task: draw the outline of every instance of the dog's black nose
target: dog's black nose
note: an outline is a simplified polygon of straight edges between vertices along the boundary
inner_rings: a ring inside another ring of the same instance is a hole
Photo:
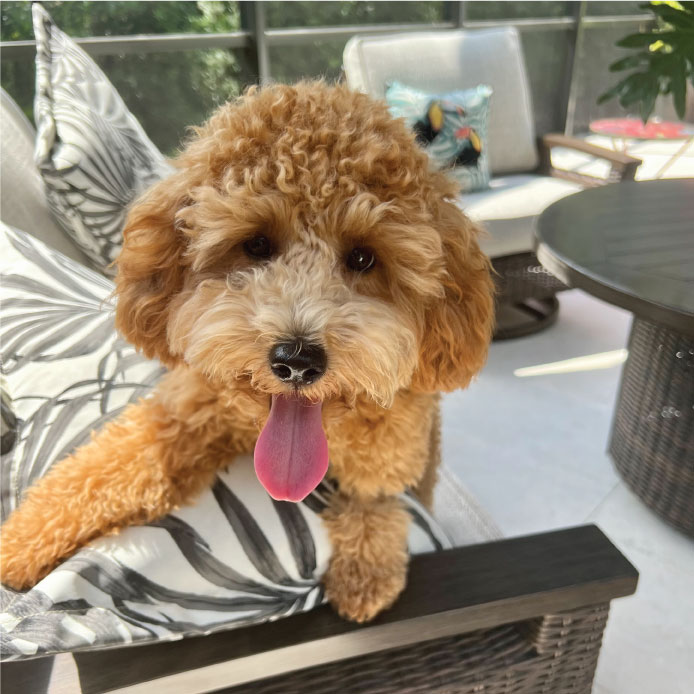
[[[293,341],[277,343],[271,350],[269,356],[272,371],[278,379],[284,382],[299,385],[308,385],[314,383],[326,372],[327,358],[325,351],[320,345],[309,343],[301,339],[297,339]]]

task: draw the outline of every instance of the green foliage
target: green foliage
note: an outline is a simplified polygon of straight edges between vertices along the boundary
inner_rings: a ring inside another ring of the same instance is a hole
[[[157,146],[168,154],[175,152],[188,125],[201,123],[218,104],[234,96],[255,79],[249,53],[241,50],[209,49],[203,50],[96,56],[96,60]],[[110,1],[47,1],[42,3],[60,28],[72,37],[142,34],[231,32],[241,28],[241,3],[208,1],[187,2],[131,1]],[[453,4],[435,0],[396,2],[351,0],[343,1],[279,1],[264,2],[267,28],[338,26],[389,23],[433,23],[447,20]],[[324,76],[332,80],[340,75],[345,39],[339,38],[270,48],[270,64],[273,80],[291,82],[304,77]],[[472,19],[495,19],[565,16],[573,12],[572,3],[561,1],[539,2],[484,2],[467,3],[468,16]],[[3,59],[2,85],[32,119],[33,112],[34,74],[33,59],[29,55],[19,60]],[[33,38],[30,3],[2,0],[0,35],[3,41],[29,40]],[[534,41],[534,54],[557,52]],[[606,3],[625,7],[633,3]],[[542,65],[550,61],[543,57]]]
[[[218,104],[238,94],[253,79],[239,52],[222,49],[96,56],[95,60],[108,77],[155,144],[167,154],[173,154],[184,136],[186,127],[203,121]],[[136,2],[42,2],[60,28],[71,37],[168,33],[212,33],[234,31],[241,27],[238,2]],[[22,107],[30,119],[33,115],[34,75],[33,61],[3,60],[2,85]],[[33,39],[30,2],[2,2],[2,41]]]
[[[364,2],[360,1],[324,2],[290,2],[279,0],[264,3],[267,28],[338,26],[389,23],[428,23],[445,21],[446,17],[445,3],[425,1],[403,2]],[[304,44],[281,46],[270,49],[271,70],[273,79],[283,82],[292,82],[301,78],[322,76],[328,79],[336,79],[340,76],[345,38],[334,40],[322,40]]]
[[[188,126],[202,122],[217,105],[236,95],[255,78],[247,55],[241,50],[209,49],[189,51],[95,56],[97,62],[158,147],[170,154],[175,152]],[[215,33],[236,31],[241,28],[240,3],[207,1],[190,2],[100,1],[58,2],[48,1],[42,3],[60,28],[72,37],[170,33]],[[414,22],[426,23],[444,20],[445,2],[311,2],[265,2],[267,27],[292,27],[350,25],[373,23]],[[271,50],[271,67],[274,80],[293,81],[302,77],[323,75],[332,78],[339,77],[344,39],[318,42],[309,45],[287,46]],[[17,101],[31,119],[33,114],[34,68],[30,60],[4,60],[1,84]],[[33,39],[30,2],[3,1],[1,35],[3,41]]]
[[[396,1],[392,2],[351,0],[346,1],[289,2],[285,0],[264,2],[267,28],[307,27],[419,22],[424,23],[442,21],[445,15],[445,3],[433,1]]]
[[[485,0],[481,1],[466,1],[466,15],[469,20],[514,19],[522,19],[546,17],[563,17],[572,14],[572,2],[545,0],[540,2],[536,1],[496,0]]]
[[[656,99],[660,94],[671,95],[679,118],[685,117],[687,82],[694,84],[694,2],[653,2],[641,7],[652,11],[656,19],[656,26],[652,31],[628,35],[616,43],[618,47],[633,49],[637,52],[610,64],[609,71],[635,70],[599,97],[598,104],[617,97],[621,105],[626,108],[638,106],[642,120],[646,122],[653,111]]]
[[[41,3],[60,28],[72,37],[167,33],[199,31],[195,23],[199,21],[205,22],[206,10],[200,6],[218,5],[220,14],[236,3],[222,2],[191,2],[137,1],[133,2],[121,1],[47,1]],[[0,33],[1,41],[29,40],[33,38],[31,11],[31,2],[3,1],[2,6],[2,22]]]

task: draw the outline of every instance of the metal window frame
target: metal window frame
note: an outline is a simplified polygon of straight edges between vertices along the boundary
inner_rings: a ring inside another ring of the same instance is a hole
[[[467,20],[467,1],[449,1],[444,3],[444,21],[429,24],[415,23],[403,23],[310,27],[270,28],[266,26],[264,1],[240,2],[241,31],[211,34],[186,33],[75,38],[75,42],[91,55],[110,55],[139,54],[220,48],[245,50],[252,68],[254,80],[262,84],[272,79],[269,48],[294,45],[302,45],[321,40],[347,40],[357,34],[385,34],[412,31],[440,31],[461,28],[471,29],[513,26],[523,33],[564,29],[570,32],[569,50],[565,67],[564,91],[561,96],[561,111],[564,115],[566,134],[572,134],[576,101],[576,77],[580,46],[585,29],[602,25],[639,24],[652,20],[649,14],[606,16],[590,16],[586,14],[587,1],[573,3],[572,14],[567,17],[496,20]],[[36,41],[0,42],[0,54],[4,60],[26,60],[34,57]]]

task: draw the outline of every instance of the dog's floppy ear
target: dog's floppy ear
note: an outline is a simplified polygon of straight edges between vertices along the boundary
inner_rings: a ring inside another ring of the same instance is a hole
[[[471,379],[481,368],[485,362],[494,322],[494,288],[488,259],[480,250],[477,242],[478,228],[451,202],[443,200],[438,206],[436,213],[447,273],[443,281],[444,295],[426,310],[420,345],[419,362],[412,381],[412,389],[426,392],[449,391],[467,386]]]
[[[117,260],[116,292],[117,296],[116,328],[149,358],[157,358],[170,367],[178,361],[169,351],[166,336],[169,302],[182,288],[184,273],[182,261],[185,237],[176,227],[176,212],[186,204],[188,186],[184,175],[179,172],[153,186],[137,200],[128,215],[125,226],[123,248]]]

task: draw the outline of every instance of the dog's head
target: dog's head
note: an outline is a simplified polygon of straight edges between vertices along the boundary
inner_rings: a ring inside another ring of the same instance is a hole
[[[297,404],[307,430],[321,421],[318,403],[367,397],[387,408],[400,389],[436,392],[465,386],[484,363],[492,322],[492,285],[487,261],[476,244],[477,230],[453,202],[457,188],[442,174],[429,170],[427,157],[401,121],[391,118],[385,106],[346,88],[317,82],[252,89],[239,101],[222,106],[176,160],[177,172],[142,195],[129,215],[117,275],[117,324],[122,333],[146,354],[172,366],[184,362],[221,386],[244,381],[258,396],[272,402],[278,418],[297,418]]]

